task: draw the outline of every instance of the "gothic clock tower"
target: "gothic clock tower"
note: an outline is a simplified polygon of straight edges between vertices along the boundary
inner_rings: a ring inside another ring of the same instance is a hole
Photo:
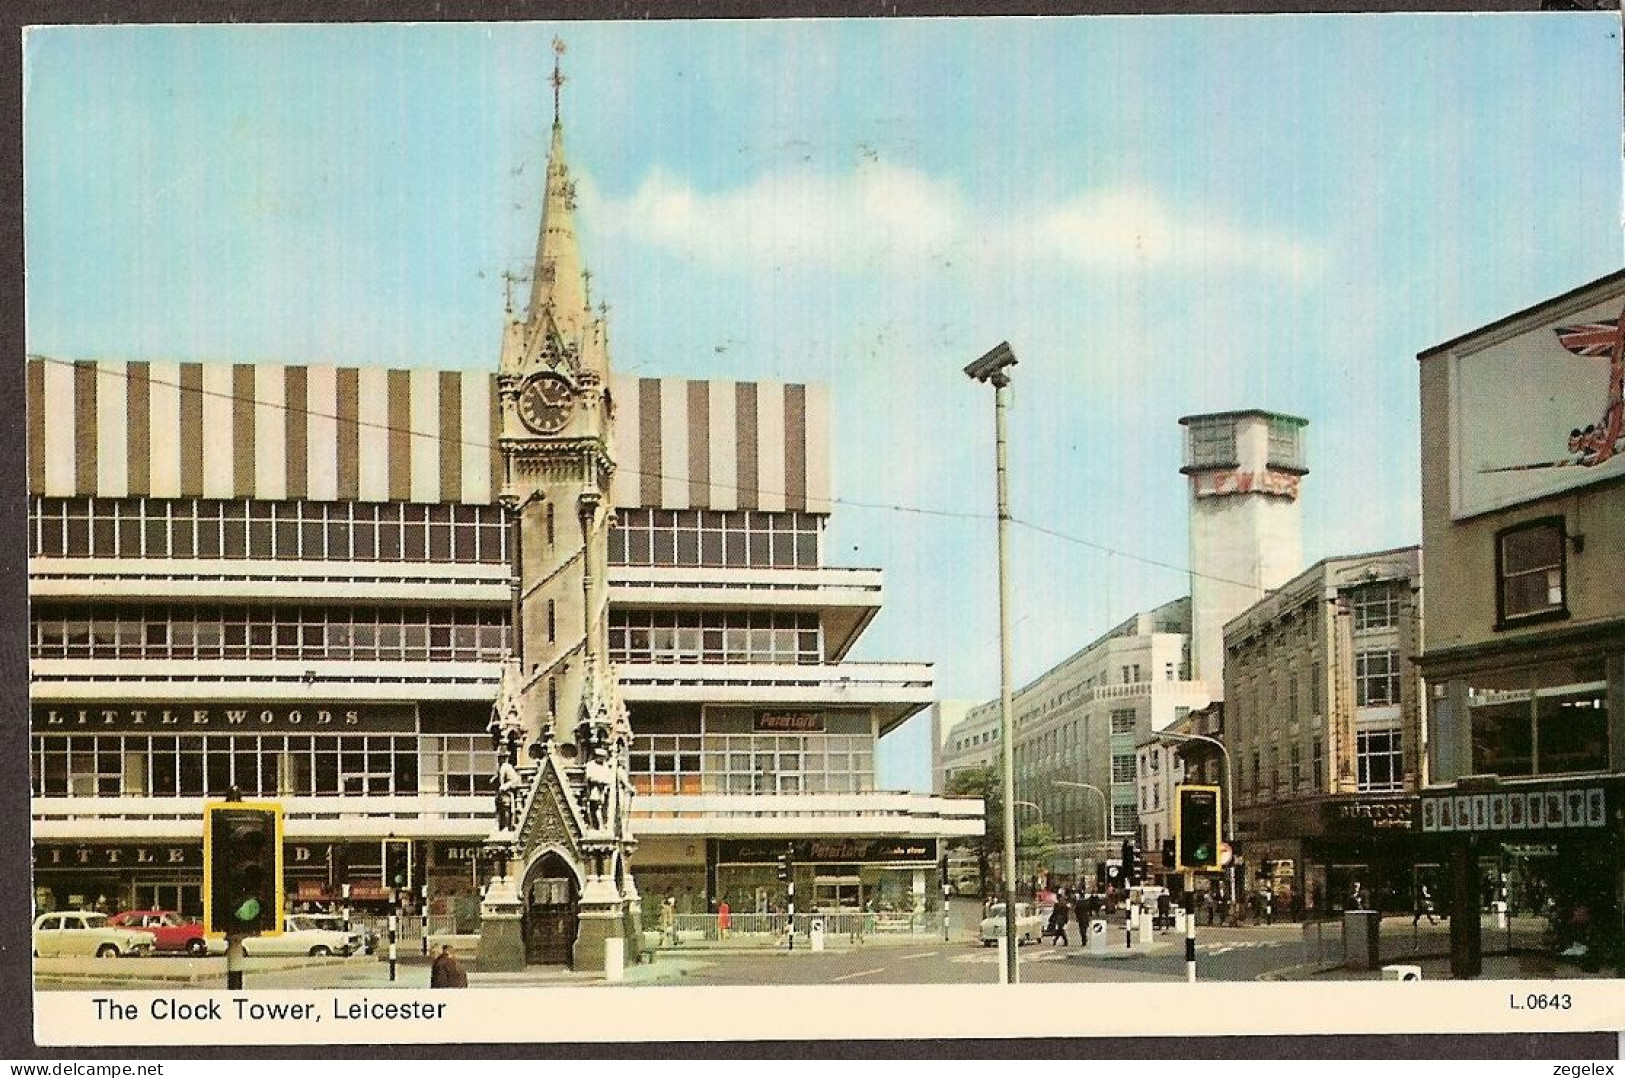
[[[574,226],[575,190],[564,155],[559,106],[563,44],[555,39],[554,114],[541,221],[527,310],[521,316],[509,309],[497,381],[501,410],[502,496],[512,527],[515,653],[505,666],[490,728],[499,756],[498,827],[487,842],[499,870],[484,894],[480,968],[517,969],[526,964],[565,963],[579,969],[602,969],[621,939],[634,949],[641,937],[636,894],[627,858],[635,847],[627,819],[631,790],[627,769],[631,730],[608,659],[607,566],[610,479],[614,468],[609,356],[604,315],[591,309]]]

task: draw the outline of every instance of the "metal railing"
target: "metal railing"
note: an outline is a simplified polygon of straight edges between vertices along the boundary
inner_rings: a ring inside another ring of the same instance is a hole
[[[644,931],[660,934],[662,946],[679,946],[709,943],[731,942],[776,945],[787,939],[789,926],[788,913],[730,913],[727,930],[722,929],[718,914],[676,914],[672,923],[663,926],[658,913],[644,919]],[[796,913],[795,918],[796,937],[804,944],[809,939],[815,921],[821,922],[826,939],[840,938],[850,941],[886,936],[931,935],[941,933],[942,920],[940,911],[923,910],[909,913],[842,911]]]

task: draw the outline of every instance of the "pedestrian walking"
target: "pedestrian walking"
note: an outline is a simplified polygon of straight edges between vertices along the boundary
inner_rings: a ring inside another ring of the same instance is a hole
[[[1069,938],[1067,932],[1067,922],[1069,914],[1069,908],[1065,892],[1056,896],[1046,931],[1046,936],[1051,939],[1051,943],[1058,942],[1063,946],[1069,946]]]
[[[1214,891],[1210,888],[1204,892],[1203,901],[1203,905],[1206,916],[1206,922],[1207,926],[1212,927],[1215,923],[1217,903]]]
[[[1355,880],[1352,885],[1347,906],[1348,910],[1366,910],[1368,906],[1368,900],[1363,888],[1361,881]]]
[[[673,946],[677,944],[676,931],[676,899],[669,891],[660,905],[660,929],[662,943]]]
[[[1417,927],[1421,918],[1426,915],[1430,925],[1434,925],[1438,923],[1434,913],[1434,905],[1430,890],[1427,885],[1423,884],[1418,888],[1413,919],[1413,927]]]
[[[456,958],[451,944],[444,944],[439,954],[431,964],[430,989],[452,988],[468,988],[467,975]]]
[[[720,939],[724,940],[728,938],[731,920],[731,910],[727,900],[723,899],[718,903],[717,924]]]

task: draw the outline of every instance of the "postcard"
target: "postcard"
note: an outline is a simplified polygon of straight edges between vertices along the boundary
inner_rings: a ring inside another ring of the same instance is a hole
[[[1617,14],[36,26],[24,38],[30,785],[35,1035],[45,1045],[298,1044],[1591,1030],[1625,1023],[1625,754],[1625,344]]]

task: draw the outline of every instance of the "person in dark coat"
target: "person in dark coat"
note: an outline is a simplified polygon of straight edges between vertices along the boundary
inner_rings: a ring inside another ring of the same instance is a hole
[[[1069,946],[1069,939],[1067,931],[1067,926],[1070,910],[1067,894],[1064,888],[1056,897],[1047,928],[1047,933],[1054,942],[1058,942],[1063,946]]]
[[[430,989],[449,988],[467,988],[468,982],[466,973],[461,967],[450,944],[445,944],[431,965]]]

